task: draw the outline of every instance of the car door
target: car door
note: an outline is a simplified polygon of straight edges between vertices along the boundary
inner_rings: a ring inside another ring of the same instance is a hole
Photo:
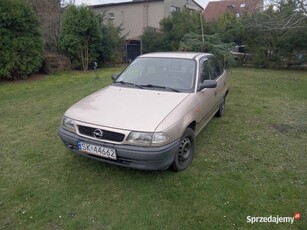
[[[199,116],[198,125],[200,131],[206,124],[214,114],[215,112],[214,108],[217,103],[216,94],[216,89],[214,88],[204,88],[206,89],[199,90],[198,89],[197,94],[199,101]],[[211,71],[209,62],[207,58],[202,58],[199,63],[199,70],[198,87],[203,81],[207,80],[211,80],[212,78],[212,71]]]
[[[215,56],[209,56],[208,59],[210,65],[211,75],[211,80],[216,80],[217,84],[216,90],[215,91],[216,101],[217,103],[215,109],[217,109],[219,105],[226,93],[226,71],[224,71],[224,69],[221,64]]]

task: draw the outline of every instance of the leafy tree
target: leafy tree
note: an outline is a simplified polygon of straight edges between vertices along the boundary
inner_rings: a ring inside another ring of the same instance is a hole
[[[192,12],[186,9],[179,11],[175,11],[169,17],[165,18],[160,21],[160,30],[149,27],[145,29],[142,36],[143,48],[143,52],[166,51],[173,51],[180,50],[200,52],[209,52],[214,54],[227,65],[232,64],[232,57],[230,54],[229,49],[231,45],[222,41],[223,36],[219,33],[215,32],[211,34],[202,35],[201,23],[202,15],[198,12]],[[208,30],[214,31],[214,29],[209,27],[211,26],[205,23],[204,28],[207,34]]]
[[[251,14],[247,12],[238,18],[235,14],[228,12],[217,20],[212,22],[203,21],[203,28],[205,35],[201,37],[201,21],[197,12],[192,13],[187,10],[177,11],[170,16],[161,20],[159,30],[148,28],[144,30],[142,38],[144,52],[179,50],[211,52],[218,56],[227,65],[232,65],[233,61],[229,49],[236,45],[246,45],[247,51],[253,55],[251,56],[253,64],[269,67],[289,66],[293,64],[307,63],[307,7],[306,0],[268,0],[272,4],[262,12],[261,11]]]
[[[43,46],[42,37],[38,30],[39,26],[37,18],[32,9],[22,1],[14,0],[1,0],[0,9],[0,78],[13,79],[21,78],[26,79],[28,75],[38,70],[41,65],[41,54]]]
[[[163,18],[160,22],[160,28],[156,29],[152,27],[145,28],[141,37],[143,46],[143,52],[166,51],[175,51],[180,49],[180,43],[183,37],[188,33],[202,34],[201,25],[202,15],[198,12],[194,12],[187,9],[184,9],[180,11],[174,11],[169,17]]]
[[[216,34],[220,34],[221,41],[225,43],[234,43],[238,45],[247,45],[248,52],[252,54],[252,62],[257,65],[261,65],[267,67],[276,67],[289,66],[293,64],[298,64],[306,62],[307,51],[307,43],[306,37],[307,29],[307,8],[306,1],[302,0],[269,0],[270,5],[262,12],[247,13],[238,18],[233,13],[227,12],[217,20],[212,22],[205,22],[206,33],[210,35]]]
[[[206,52],[214,54],[220,61],[224,63],[224,66],[230,66],[234,64],[234,60],[233,57],[229,51],[233,44],[229,43],[223,43],[221,40],[221,34],[205,35],[203,41],[202,36],[194,33],[188,33],[184,35],[183,40],[180,45],[180,50],[199,52]]]
[[[242,24],[241,24],[239,19],[237,18],[235,14],[228,11],[226,11],[226,13],[221,17],[217,19],[217,21],[212,22],[213,25],[215,29],[214,28],[214,33],[219,33],[221,36],[221,40],[224,42],[229,43],[233,42],[236,44],[240,45],[243,43],[242,38]]]
[[[263,31],[282,31],[294,29],[304,29],[306,24],[307,16],[307,4],[306,0],[269,0],[270,5],[267,10],[262,13],[254,14],[250,21],[247,25],[250,28],[257,29]]]
[[[141,37],[142,42],[143,46],[143,52],[146,53],[150,52],[163,51],[163,34],[157,29],[153,27],[149,27],[145,28]]]
[[[74,69],[88,70],[89,65],[96,61],[99,55],[100,42],[102,38],[99,22],[99,18],[86,6],[79,6],[69,5],[64,13],[59,37],[59,46],[62,50],[68,54],[70,58]]]
[[[307,17],[304,12],[298,9],[294,1],[289,0],[285,1],[280,1],[278,5],[272,5],[263,12],[261,13],[255,14],[248,18],[246,18],[244,22],[245,26],[244,34],[246,42],[249,46],[253,54],[253,60],[256,65],[260,64],[269,67],[275,67],[290,66],[293,64],[300,64],[304,62],[303,57],[307,55],[306,51],[307,49],[306,33],[307,27]]]
[[[192,32],[197,34],[201,34],[201,20],[200,16],[201,16],[199,12],[192,12],[187,9],[182,9],[184,10],[174,12],[169,16],[165,18],[160,21],[160,29],[163,35],[161,47],[165,50],[170,50],[174,51],[179,49],[181,39],[183,38],[185,34]]]
[[[115,26],[110,23],[104,24],[102,23],[100,28],[101,32],[103,35],[102,39],[100,42],[100,49],[98,61],[101,64],[117,64],[122,62],[123,50],[122,48],[124,44],[125,40],[125,36],[121,35],[122,30],[123,30],[121,26]]]

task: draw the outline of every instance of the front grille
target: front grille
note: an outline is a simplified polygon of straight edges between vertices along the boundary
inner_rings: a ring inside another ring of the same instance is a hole
[[[101,140],[105,140],[117,142],[121,142],[124,140],[125,136],[124,134],[100,129],[101,130],[103,134],[101,138],[95,137],[94,134],[95,130],[97,130],[97,128],[88,127],[84,126],[78,126],[79,130],[79,133],[86,136],[94,138]]]

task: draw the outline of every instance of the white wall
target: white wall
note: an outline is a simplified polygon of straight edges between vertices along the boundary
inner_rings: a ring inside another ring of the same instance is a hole
[[[127,38],[128,40],[139,36],[143,33],[143,27],[150,26],[158,28],[159,26],[159,22],[164,16],[164,6],[162,1],[160,2],[139,3],[131,4],[127,4],[107,6],[96,8],[93,9],[95,13],[99,13],[101,14],[106,13],[106,19],[109,13],[114,13],[114,19],[109,21],[118,26],[122,24],[122,28],[124,29],[123,34],[127,34],[128,32]],[[146,4],[148,4],[148,13],[146,13]]]

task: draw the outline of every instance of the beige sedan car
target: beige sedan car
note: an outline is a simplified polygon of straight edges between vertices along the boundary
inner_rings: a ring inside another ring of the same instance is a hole
[[[205,53],[173,52],[143,54],[133,61],[121,74],[112,76],[113,80],[112,84],[83,99],[75,104],[65,112],[61,126],[58,130],[58,134],[67,148],[73,152],[89,158],[117,165],[140,169],[153,170],[162,170],[170,167],[176,171],[184,170],[191,164],[195,151],[195,137],[215,114],[218,118],[224,114],[225,101],[229,88],[226,72],[216,57],[211,54]]]

